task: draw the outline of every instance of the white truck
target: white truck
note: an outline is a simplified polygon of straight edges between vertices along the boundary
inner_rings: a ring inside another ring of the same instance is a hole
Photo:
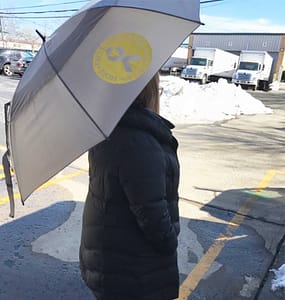
[[[271,69],[272,71],[273,58],[265,51],[260,51],[242,50],[240,54],[238,68],[234,74],[232,80],[232,82],[245,88],[250,87],[254,90],[257,89],[268,90],[270,84],[272,80],[272,75]]]
[[[181,73],[181,77],[187,80],[194,81],[198,81],[203,84],[207,83],[209,81],[216,81],[220,78],[224,78],[228,80],[231,80],[237,66],[239,56],[223,50],[216,48],[207,48],[197,47],[194,52],[189,64],[183,69]]]
[[[171,56],[161,68],[160,71],[163,72],[169,73],[172,75],[180,75],[181,72],[183,68],[187,65],[188,53],[188,47],[182,46],[181,46],[175,50],[175,51]]]

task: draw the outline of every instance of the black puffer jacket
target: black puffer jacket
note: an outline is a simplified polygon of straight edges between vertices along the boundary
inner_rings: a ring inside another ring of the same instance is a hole
[[[179,166],[176,153],[177,143],[171,132],[173,125],[166,120],[144,108],[136,107],[131,107],[127,112],[109,138],[89,151],[90,179],[89,190],[84,210],[82,236],[80,251],[80,265],[83,279],[92,290],[99,300],[164,300],[175,299],[178,295],[179,281],[177,262],[177,236],[179,232],[178,193],[179,171]]]

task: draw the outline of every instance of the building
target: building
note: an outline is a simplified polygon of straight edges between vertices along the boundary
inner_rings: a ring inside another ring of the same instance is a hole
[[[196,47],[217,48],[239,55],[241,50],[250,50],[267,51],[273,58],[273,80],[285,81],[285,57],[284,53],[285,45],[285,33],[192,33],[189,38],[189,48],[188,59],[190,59]]]
[[[19,40],[12,40],[6,41],[8,40],[2,40],[0,46],[0,48],[6,48],[21,49],[34,51],[38,51],[40,49],[41,45],[42,44],[33,41],[27,42]]]

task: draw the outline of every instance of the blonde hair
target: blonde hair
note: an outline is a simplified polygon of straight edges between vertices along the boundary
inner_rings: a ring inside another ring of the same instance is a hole
[[[141,92],[137,98],[135,102],[138,104],[140,104],[154,112],[159,113],[159,103],[160,99],[159,86],[159,73],[156,73],[154,76],[147,84]]]

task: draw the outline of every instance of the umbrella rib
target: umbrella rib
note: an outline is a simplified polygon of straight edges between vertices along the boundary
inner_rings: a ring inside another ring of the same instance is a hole
[[[70,94],[79,106],[85,113],[87,116],[96,127],[99,131],[104,137],[106,140],[107,138],[107,136],[106,135],[99,126],[86,109],[79,101],[72,91],[60,75],[57,70],[53,63],[48,55],[46,48],[45,42],[43,43],[44,49],[44,51],[48,61],[50,64],[53,70],[62,83],[66,88]]]

